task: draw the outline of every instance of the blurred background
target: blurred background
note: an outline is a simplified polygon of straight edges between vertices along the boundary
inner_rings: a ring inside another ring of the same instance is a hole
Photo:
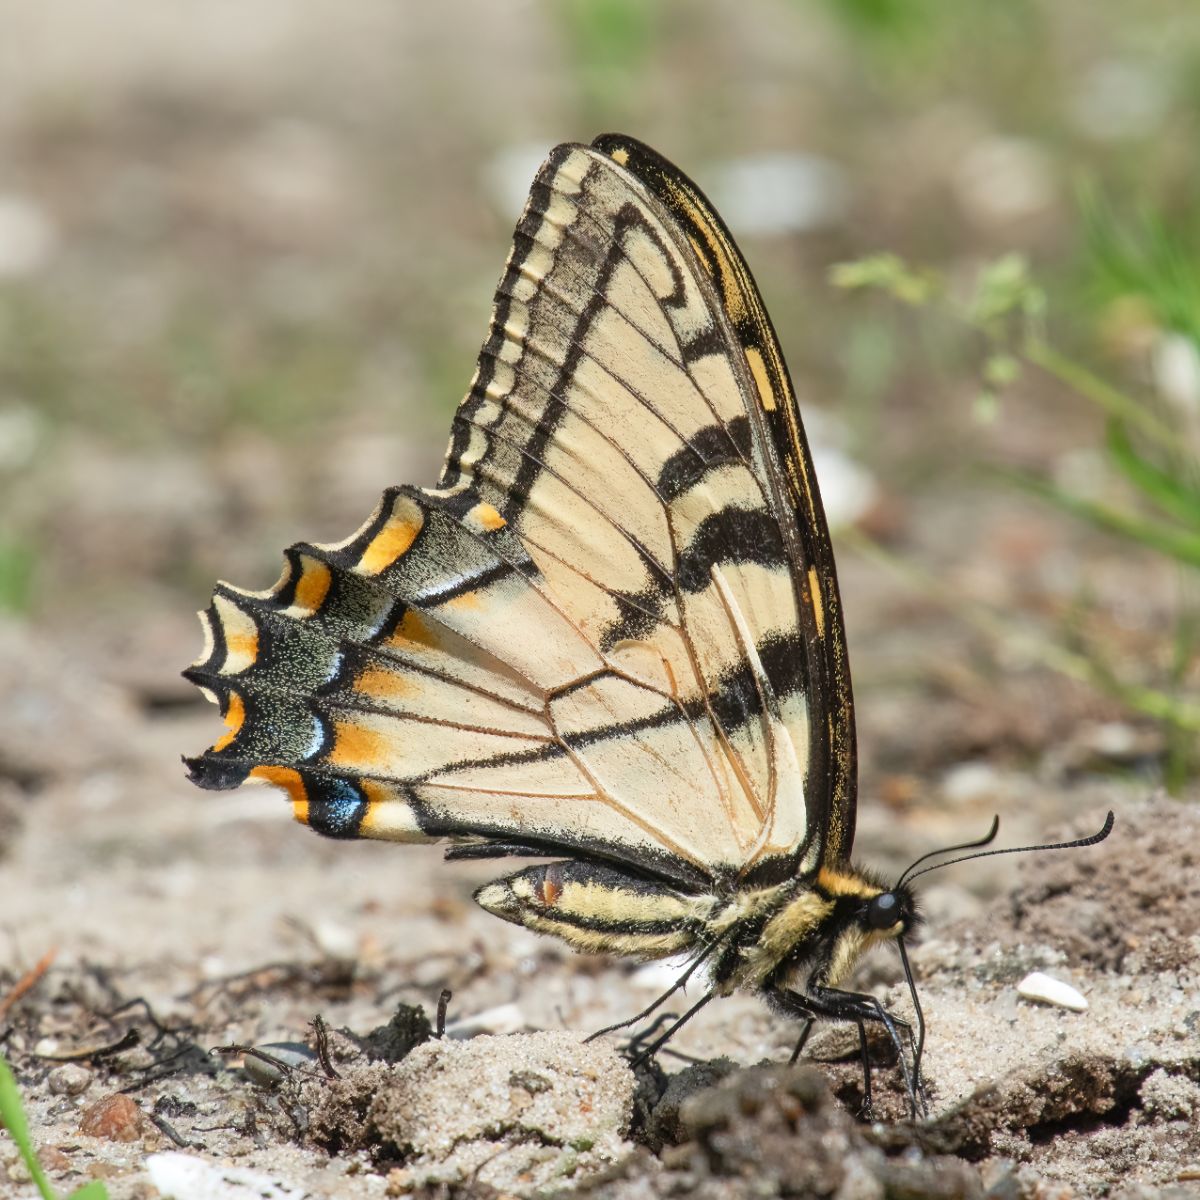
[[[194,616],[216,578],[267,587],[289,541],[341,539],[361,522],[387,484],[435,481],[451,414],[470,377],[513,225],[536,165],[553,144],[617,129],[641,137],[679,164],[719,206],[756,273],[797,384],[837,533],[864,752],[864,845],[894,859],[1003,810],[1022,832],[1167,783],[1186,794],[1198,718],[1192,633],[1200,528],[1193,451],[1200,392],[1200,8],[1186,0],[760,0],[565,0],[561,3],[220,0],[185,6],[145,0],[0,0],[0,834],[13,878],[52,881],[128,865],[153,896],[186,897],[215,877],[196,830],[243,819],[188,789],[177,760],[216,737],[218,719],[177,676],[200,647]],[[210,856],[261,864],[289,831],[233,836],[224,824]],[[286,845],[319,864],[353,853],[294,832]],[[75,891],[78,920],[96,893]]]

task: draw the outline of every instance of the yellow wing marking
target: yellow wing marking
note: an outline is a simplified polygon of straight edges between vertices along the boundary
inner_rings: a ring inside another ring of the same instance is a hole
[[[413,812],[406,800],[394,787],[380,781],[365,779],[360,782],[360,786],[369,803],[360,828],[362,836],[401,842],[426,842],[433,840],[420,829]]]
[[[816,567],[810,565],[807,574],[809,594],[818,636],[824,638],[825,630],[825,623],[824,602],[821,581]]]
[[[225,657],[220,669],[221,675],[236,675],[250,668],[257,661],[259,646],[258,628],[252,617],[223,595],[215,594],[213,600],[213,605],[217,612],[225,638]]]
[[[230,691],[223,716],[228,732],[216,741],[211,748],[215,751],[223,750],[234,742],[244,723],[246,714],[244,701],[241,695],[235,691]]]
[[[328,565],[308,555],[300,555],[301,573],[295,588],[293,603],[282,614],[299,620],[309,618],[320,609],[327,596],[332,583],[332,572]]]
[[[767,368],[760,351],[755,347],[746,346],[745,355],[758,391],[760,401],[764,409],[772,412],[776,407],[776,397]]]
[[[419,506],[410,496],[397,496],[390,516],[384,525],[363,550],[357,568],[363,575],[374,576],[381,573],[391,566],[409,550],[421,530],[424,516]]]

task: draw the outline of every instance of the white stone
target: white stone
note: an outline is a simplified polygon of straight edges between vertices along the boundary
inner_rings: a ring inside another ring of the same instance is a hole
[[[513,1003],[507,1003],[473,1015],[447,1022],[445,1033],[447,1037],[459,1040],[469,1039],[482,1034],[506,1034],[525,1030],[529,1025],[520,1007]]]
[[[1075,987],[1037,970],[1027,975],[1017,986],[1017,992],[1024,998],[1079,1012],[1086,1011],[1089,1006],[1087,1000]]]
[[[1156,387],[1160,394],[1182,414],[1194,416],[1200,413],[1200,351],[1192,339],[1181,334],[1169,333],[1160,337],[1153,350],[1152,367]]]
[[[178,1200],[298,1200],[307,1194],[305,1188],[250,1169],[213,1164],[197,1156],[178,1152],[166,1152],[148,1156],[144,1164],[152,1182],[162,1196]]]

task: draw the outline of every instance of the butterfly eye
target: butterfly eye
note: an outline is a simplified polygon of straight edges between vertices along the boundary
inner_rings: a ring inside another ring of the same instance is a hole
[[[866,914],[867,923],[872,929],[881,931],[890,928],[901,919],[901,906],[899,898],[893,892],[885,892],[871,899]]]

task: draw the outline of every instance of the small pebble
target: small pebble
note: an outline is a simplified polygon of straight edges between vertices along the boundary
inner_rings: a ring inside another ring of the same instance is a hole
[[[47,1078],[47,1085],[50,1092],[55,1095],[66,1096],[76,1096],[86,1091],[92,1080],[92,1073],[83,1066],[76,1064],[67,1064],[51,1070]]]
[[[1080,1012],[1088,1010],[1089,1005],[1085,997],[1075,988],[1042,972],[1036,971],[1027,975],[1017,986],[1017,992],[1024,998]]]
[[[63,1174],[73,1169],[72,1161],[62,1150],[54,1146],[41,1146],[37,1152],[39,1160],[44,1170],[56,1174]]]
[[[146,1127],[146,1118],[136,1103],[124,1094],[114,1093],[88,1107],[81,1117],[79,1131],[86,1135],[121,1142],[133,1142],[141,1137]]]
[[[336,961],[355,962],[359,955],[359,938],[356,932],[347,926],[330,920],[319,920],[313,922],[310,927],[311,936],[319,950],[327,957]]]

